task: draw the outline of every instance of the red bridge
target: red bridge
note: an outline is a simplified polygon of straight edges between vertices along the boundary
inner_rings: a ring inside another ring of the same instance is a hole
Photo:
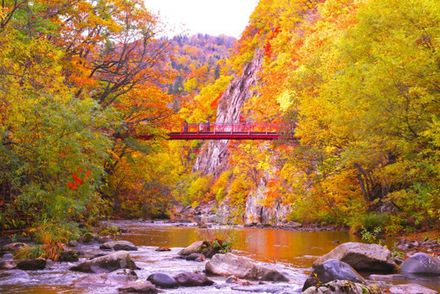
[[[167,134],[169,140],[276,140],[282,138],[293,138],[293,133],[281,133],[280,130],[279,124],[267,123],[248,123],[226,124],[222,124],[206,122],[202,123],[188,123],[184,122],[180,132],[171,132]],[[151,139],[152,135],[145,135],[143,136],[136,136],[141,139]]]

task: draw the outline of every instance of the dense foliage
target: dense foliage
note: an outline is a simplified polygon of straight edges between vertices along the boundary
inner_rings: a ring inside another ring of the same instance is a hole
[[[196,206],[202,202],[228,203],[233,221],[242,222],[247,197],[258,190],[264,191],[263,205],[288,204],[292,209],[291,220],[341,224],[357,229],[394,232],[410,228],[436,227],[440,224],[440,3],[435,0],[315,0],[261,0],[240,40],[234,46],[232,38],[201,35],[190,37],[180,36],[170,40],[156,37],[160,27],[155,16],[151,15],[140,0],[18,1],[1,1],[0,15],[0,230],[21,230],[52,248],[81,234],[79,223],[87,227],[103,216],[144,217],[166,217],[173,202]],[[276,122],[295,127],[297,146],[287,142],[230,142],[229,168],[217,177],[192,172],[194,161],[201,149],[202,142],[165,142],[166,129],[180,128],[182,121],[197,122],[214,120],[219,100],[230,82],[255,55],[258,50],[264,57],[255,96],[243,106],[242,115],[246,120]],[[150,141],[139,140],[138,135],[153,135]],[[226,59],[233,45],[232,56]]]
[[[24,229],[38,240],[53,247],[57,244],[79,236],[79,223],[86,225],[92,224],[105,213],[112,210],[118,192],[112,189],[118,169],[129,160],[151,152],[158,143],[152,144],[135,140],[135,134],[147,132],[154,135],[160,135],[159,127],[171,112],[167,104],[172,100],[163,88],[172,76],[171,71],[160,65],[167,59],[168,47],[166,42],[155,37],[158,28],[156,19],[144,7],[142,1],[39,1],[12,1],[2,1],[0,11],[0,158],[0,221],[2,230]]]
[[[288,122],[288,126],[294,126],[299,145],[258,143],[230,144],[230,168],[212,182],[211,189],[202,192],[220,201],[228,201],[239,222],[243,221],[245,200],[263,186],[266,192],[262,205],[274,206],[281,202],[292,206],[291,218],[297,221],[331,223],[351,226],[355,230],[363,229],[372,231],[376,228],[393,232],[408,229],[439,226],[440,217],[439,130],[440,100],[439,84],[440,8],[438,1],[425,0],[419,1],[367,0],[363,1],[337,0],[318,1],[262,0],[251,17],[250,22],[227,65],[229,69],[237,72],[261,50],[264,54],[263,68],[259,74],[258,94],[247,102],[242,110],[245,117],[255,121]]]

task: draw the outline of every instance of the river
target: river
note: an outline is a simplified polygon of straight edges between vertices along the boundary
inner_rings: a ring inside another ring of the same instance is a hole
[[[118,221],[112,223],[122,228],[124,232],[117,239],[132,241],[140,250],[131,253],[135,261],[142,270],[137,271],[139,278],[143,279],[153,272],[164,272],[173,274],[183,270],[188,271],[203,270],[205,264],[175,258],[180,247],[184,247],[197,240],[217,238],[232,241],[234,250],[239,254],[245,255],[264,263],[271,263],[271,266],[285,273],[291,280],[290,284],[280,284],[290,290],[286,293],[298,293],[308,274],[313,261],[319,256],[325,254],[341,243],[352,241],[360,241],[358,237],[345,231],[301,232],[269,228],[217,227],[206,229],[188,225],[179,225],[163,223],[153,223],[129,221]],[[71,264],[61,263],[55,263],[47,269],[42,271],[31,272],[25,277],[18,276],[10,279],[3,277],[0,270],[0,293],[30,293],[34,294],[53,293],[117,293],[117,286],[105,279],[98,280],[93,275],[73,272],[68,270]],[[225,287],[216,288],[212,287],[191,288],[166,291],[166,293],[245,293]],[[414,282],[440,291],[440,279],[415,277],[411,279],[396,280],[392,283],[401,283]],[[171,252],[155,252],[154,249],[159,246],[174,248]],[[213,278],[218,285],[226,285],[223,278]],[[96,250],[100,245],[95,245]]]

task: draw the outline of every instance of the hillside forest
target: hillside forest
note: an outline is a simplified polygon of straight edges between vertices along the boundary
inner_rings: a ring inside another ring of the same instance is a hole
[[[285,221],[336,225],[358,231],[392,234],[438,228],[440,224],[440,1],[434,0],[260,0],[240,38],[204,35],[164,37],[162,21],[147,9],[142,0],[34,0],[4,0],[0,6],[0,233],[29,235],[51,253],[62,244],[86,234],[99,220],[109,218],[172,218],[177,205],[194,207],[213,202],[216,210],[227,206],[227,222],[237,224],[259,222],[243,218],[250,198],[258,194],[258,205],[264,209],[285,208]],[[240,121],[276,123],[296,140],[258,141],[228,141],[226,163],[213,174],[195,166],[211,147],[207,141],[167,141],[167,132],[182,129],[182,122],[215,122],[231,82],[241,77],[245,66],[260,59],[256,83],[240,109]]]

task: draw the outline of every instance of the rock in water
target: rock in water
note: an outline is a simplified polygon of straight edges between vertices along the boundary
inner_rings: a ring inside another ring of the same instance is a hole
[[[154,294],[158,293],[158,291],[152,283],[148,281],[138,281],[136,282],[130,283],[126,286],[121,288],[118,288],[119,293],[137,293],[150,294]]]
[[[351,294],[380,294],[382,293],[380,289],[374,286],[368,286],[350,281],[342,280],[336,280],[327,283],[318,287],[319,286],[313,286],[302,292],[304,294],[344,294],[342,293]]]
[[[365,284],[365,280],[348,264],[338,260],[332,259],[320,264],[313,266],[313,270],[312,272],[304,284],[303,291],[313,286],[315,286],[330,282],[336,280],[342,280],[351,281],[357,283]]]
[[[204,241],[196,241],[187,247],[181,250],[178,254],[184,256],[189,255],[193,253],[201,253],[204,243]]]
[[[10,270],[15,268],[16,266],[15,262],[12,260],[4,260],[0,261],[0,270]]]
[[[171,249],[167,247],[159,247],[155,249],[155,251],[160,252],[172,251],[171,250]]]
[[[401,266],[401,273],[421,274],[436,275],[440,275],[440,259],[429,255],[424,253],[416,253],[410,257],[406,260],[405,260]]]
[[[100,249],[105,250],[109,250],[120,251],[124,250],[125,251],[135,251],[139,249],[132,243],[128,241],[108,241],[110,242],[106,242],[100,246]]]
[[[7,252],[15,252],[25,247],[26,247],[30,246],[22,242],[13,242],[15,243],[10,243],[3,246],[0,251]]]
[[[282,282],[286,282],[290,280],[281,273],[275,270],[267,268],[263,266],[259,265],[252,260],[248,258],[239,256],[229,253],[225,254],[218,254],[214,255],[212,259],[206,263],[205,268],[206,272],[214,275],[229,276],[233,275],[239,278],[254,280],[260,280]]]
[[[196,261],[201,262],[205,260],[206,259],[204,255],[200,253],[192,253],[184,257],[186,259],[184,260],[192,261]]]
[[[417,284],[402,284],[404,285],[400,285],[392,286],[389,290],[389,294],[438,294],[438,292],[428,288],[422,286]]]
[[[214,282],[206,277],[205,275],[201,273],[186,272],[176,275],[174,278],[180,286],[190,287],[199,286],[209,286],[214,284]]]
[[[367,244],[355,242],[348,242],[340,245],[325,255],[318,258],[314,263],[314,265],[319,265],[330,259],[335,259],[340,260],[348,264],[357,270],[362,271],[391,273],[396,271],[397,266],[392,259],[390,250],[382,246],[375,244]]]
[[[117,252],[92,259],[70,268],[71,270],[83,272],[96,273],[102,273],[115,271],[115,270],[124,268],[131,269],[138,269],[138,268],[127,252]]]
[[[159,288],[177,288],[178,286],[178,284],[174,278],[166,274],[162,273],[154,273],[156,274],[152,274],[146,279],[149,281]]]
[[[23,270],[41,270],[45,268],[46,266],[46,260],[41,258],[36,258],[38,259],[33,259],[23,260],[17,263],[17,268]]]
[[[59,257],[59,261],[62,262],[75,262],[79,260],[79,252],[72,250],[62,251]]]

